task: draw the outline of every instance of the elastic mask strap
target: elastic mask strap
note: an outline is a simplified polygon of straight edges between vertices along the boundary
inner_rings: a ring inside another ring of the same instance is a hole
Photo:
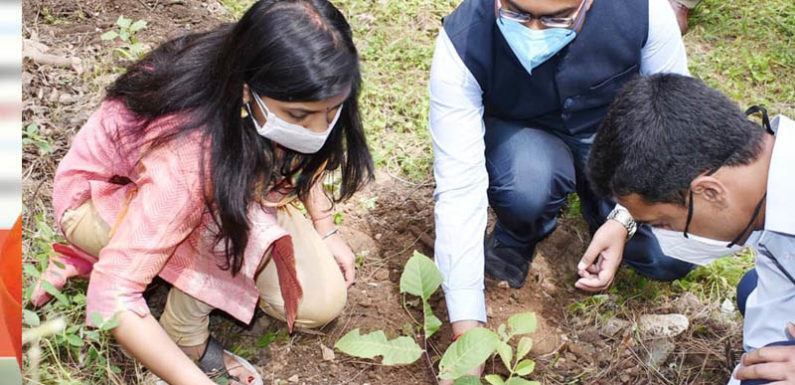
[[[762,198],[757,205],[752,216],[750,220],[746,226],[743,230],[727,247],[731,248],[733,246],[739,242],[750,228],[751,228],[757,217],[760,212],[762,206],[766,199],[766,192]]]
[[[772,129],[769,119],[767,111],[764,107],[758,105],[754,105],[749,108],[745,111],[746,117],[754,114],[760,112],[762,113],[762,118],[763,126],[766,130],[768,132],[774,135],[776,134]]]

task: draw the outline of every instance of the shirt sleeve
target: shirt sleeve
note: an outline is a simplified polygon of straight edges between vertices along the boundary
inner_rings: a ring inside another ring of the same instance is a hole
[[[443,284],[450,321],[475,320],[486,322],[486,313],[484,287],[484,268],[483,242],[487,219],[487,199],[488,177],[485,162],[485,152],[482,94],[479,85],[461,60],[443,28],[437,39],[431,70],[430,87],[430,127],[434,153],[436,239],[435,244],[435,261],[444,279]]]
[[[101,250],[98,261],[94,266],[90,279],[87,294],[87,323],[91,326],[99,326],[92,321],[96,312],[106,321],[120,311],[131,311],[142,317],[150,313],[143,296],[144,289],[163,268],[177,247],[200,225],[205,205],[198,171],[200,158],[187,149],[183,138],[175,140],[148,152],[138,163],[137,193],[130,200],[124,216],[116,225],[109,243]]]
[[[641,52],[640,74],[644,76],[652,75],[658,73],[674,73],[689,76],[687,56],[675,13],[667,0],[649,0],[649,28],[647,41]]]

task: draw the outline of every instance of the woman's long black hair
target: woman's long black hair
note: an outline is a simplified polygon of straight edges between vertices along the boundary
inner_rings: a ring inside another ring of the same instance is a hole
[[[210,158],[212,194],[204,199],[219,228],[216,240],[224,245],[226,260],[223,267],[235,274],[241,269],[250,228],[247,218],[247,208],[256,199],[254,195],[258,185],[271,186],[277,176],[273,171],[283,166],[275,162],[272,144],[257,133],[250,118],[241,118],[243,85],[247,84],[260,95],[283,101],[321,101],[350,91],[338,122],[320,151],[312,155],[290,154],[299,159],[297,166],[290,169],[288,174],[299,175],[294,187],[299,198],[305,199],[313,185],[324,171],[340,170],[341,188],[334,201],[346,200],[373,176],[373,166],[360,119],[357,100],[361,79],[357,51],[353,43],[351,30],[343,15],[327,0],[260,0],[251,7],[237,23],[223,25],[209,32],[190,34],[165,43],[134,64],[107,89],[107,97],[122,99],[128,108],[149,122],[165,114],[180,113],[189,118],[173,131],[156,139],[154,145],[159,145],[179,136],[201,129],[203,139],[211,144]],[[148,124],[143,122],[134,134],[143,137]]]

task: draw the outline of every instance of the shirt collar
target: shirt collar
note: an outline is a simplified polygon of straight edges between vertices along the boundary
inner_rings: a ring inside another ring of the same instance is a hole
[[[795,174],[790,167],[795,166],[795,122],[783,115],[777,115],[771,121],[771,127],[776,133],[776,139],[774,145],[768,173],[767,190],[767,199],[765,215],[765,230],[795,235],[795,205],[792,201],[795,197]]]

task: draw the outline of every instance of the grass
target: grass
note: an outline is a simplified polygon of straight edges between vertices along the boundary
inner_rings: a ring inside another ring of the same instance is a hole
[[[434,40],[441,25],[440,19],[457,5],[457,0],[428,1],[420,0],[339,0],[334,3],[342,10],[351,25],[362,62],[364,83],[359,101],[371,148],[379,168],[414,181],[430,181],[432,160],[427,116],[428,108],[427,84]],[[795,116],[795,54],[791,48],[795,42],[795,4],[790,0],[770,0],[762,4],[750,0],[734,1],[706,0],[695,11],[691,19],[691,32],[685,37],[692,73],[730,96],[742,105],[764,104],[772,114],[779,113]],[[38,310],[27,310],[24,315],[26,329],[59,317],[67,321],[67,329],[39,340],[41,368],[37,381],[32,380],[31,361],[26,357],[26,381],[30,383],[61,384],[110,384],[136,383],[142,378],[140,366],[123,356],[107,335],[85,328],[85,282],[69,283],[59,295],[59,299]],[[753,256],[747,253],[735,258],[724,259],[705,267],[700,267],[672,284],[649,281],[627,269],[622,269],[613,288],[606,294],[587,297],[571,306],[569,311],[580,316],[609,316],[622,306],[653,308],[672,300],[687,291],[706,303],[733,298],[735,285],[743,273],[752,266]],[[38,214],[25,226],[25,279],[29,283],[42,271],[52,253],[50,243],[59,240],[48,215]],[[100,90],[106,73],[112,72],[111,52],[107,50],[84,80],[88,90]],[[42,156],[50,153],[52,142],[26,120],[25,145],[27,152],[39,151]],[[233,16],[241,15],[253,1],[219,0]],[[284,342],[286,337],[270,332],[257,341],[257,348]],[[572,195],[565,217],[578,218],[579,201]],[[48,206],[48,201],[37,198],[28,204],[29,211]],[[254,347],[236,346],[235,351],[249,354]],[[47,19],[48,24],[69,24],[69,20]],[[25,295],[25,304],[29,299],[30,286]],[[47,111],[49,118],[59,111]]]

